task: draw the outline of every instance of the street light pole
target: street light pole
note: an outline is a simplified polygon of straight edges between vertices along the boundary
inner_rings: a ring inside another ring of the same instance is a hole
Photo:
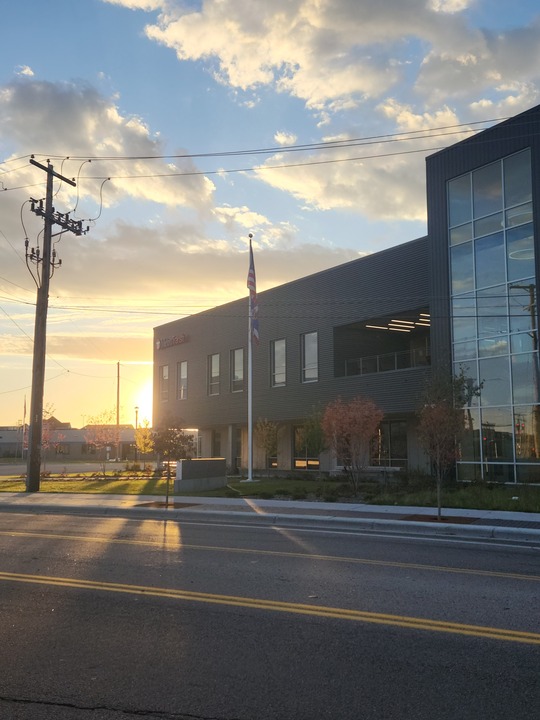
[[[138,417],[139,407],[137,406],[133,409],[135,409],[135,462],[138,462],[138,452],[137,439],[138,421]]]

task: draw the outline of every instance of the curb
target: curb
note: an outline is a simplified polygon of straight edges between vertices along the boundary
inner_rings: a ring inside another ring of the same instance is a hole
[[[346,518],[331,516],[302,514],[258,513],[249,513],[244,511],[224,510],[164,509],[133,506],[127,507],[106,507],[98,505],[76,506],[65,506],[41,504],[24,505],[20,504],[4,504],[0,502],[0,511],[24,514],[28,513],[58,515],[72,515],[102,517],[119,517],[123,518],[184,521],[194,523],[215,523],[253,525],[268,527],[285,527],[312,530],[327,530],[349,532],[371,532],[396,533],[429,537],[445,537],[450,539],[467,538],[521,542],[540,546],[540,531],[528,528],[504,527],[489,525],[462,525],[442,522],[438,523],[392,519]]]

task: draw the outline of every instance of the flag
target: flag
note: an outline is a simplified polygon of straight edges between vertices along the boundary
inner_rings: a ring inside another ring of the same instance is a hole
[[[247,286],[249,290],[249,306],[250,318],[251,338],[257,345],[259,341],[258,304],[256,288],[256,277],[251,239],[250,235],[250,245],[249,249],[250,253],[249,272],[248,270]]]

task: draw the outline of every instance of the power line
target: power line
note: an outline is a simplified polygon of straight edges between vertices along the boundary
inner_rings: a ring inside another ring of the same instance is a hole
[[[232,157],[267,154],[286,154],[294,152],[306,152],[344,149],[385,143],[406,142],[413,140],[428,139],[470,132],[471,126],[497,122],[506,118],[494,119],[439,127],[426,130],[409,131],[341,140],[333,140],[301,145],[279,146],[242,150],[194,153],[155,155],[114,156],[88,156],[50,155],[46,157],[58,159],[88,162],[111,161],[137,161]],[[101,180],[185,176],[223,174],[280,168],[286,168],[380,158],[416,152],[428,152],[440,150],[440,146],[395,153],[382,153],[366,156],[289,164],[187,172],[116,176],[85,176],[85,179]],[[23,169],[27,165],[4,171],[3,175]],[[33,185],[4,188],[5,191],[22,189]],[[34,154],[44,158],[46,154]],[[437,132],[443,130],[452,132]]]
[[[94,161],[117,160],[133,161],[144,160],[188,159],[210,157],[225,157],[264,154],[347,148],[362,145],[379,144],[383,142],[400,142],[434,137],[469,132],[472,125],[473,126],[500,122],[508,118],[495,118],[486,120],[415,130],[338,140],[331,140],[313,143],[266,147],[251,149],[209,152],[155,155],[111,156],[71,156],[49,155],[49,158]],[[445,133],[438,133],[444,130],[452,130],[455,132]]]

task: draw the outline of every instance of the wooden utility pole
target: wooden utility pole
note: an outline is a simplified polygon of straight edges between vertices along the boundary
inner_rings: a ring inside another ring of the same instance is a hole
[[[57,213],[52,205],[54,177],[75,187],[75,182],[55,172],[52,165],[47,160],[47,167],[30,158],[30,163],[45,171],[47,175],[45,207],[42,200],[38,201],[31,199],[31,209],[35,214],[44,218],[44,231],[43,252],[37,247],[28,252],[28,239],[26,243],[26,261],[35,263],[37,267],[36,274],[32,273],[36,282],[37,288],[33,359],[31,404],[30,408],[26,492],[38,492],[40,487],[40,478],[41,456],[46,348],[46,330],[50,276],[55,267],[61,264],[60,260],[56,261],[56,254],[52,252],[53,225],[59,225],[63,232],[69,231],[77,235],[83,234],[82,221],[72,221],[67,214]]]
[[[116,409],[116,462],[120,462],[120,362],[117,362],[117,386]]]

